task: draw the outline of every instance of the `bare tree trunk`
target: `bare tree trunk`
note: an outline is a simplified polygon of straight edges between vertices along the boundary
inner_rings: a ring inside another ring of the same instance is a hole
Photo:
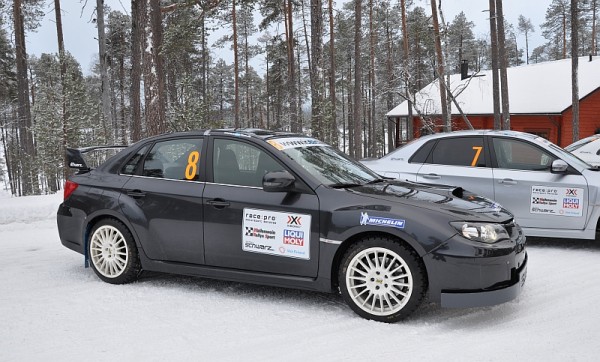
[[[412,103],[410,95],[409,74],[408,70],[409,58],[409,53],[408,36],[406,14],[406,0],[401,0],[402,22],[403,46],[403,59],[405,90],[405,97],[408,101],[407,105],[408,107],[407,135],[407,139],[411,140],[414,134],[413,125],[413,110]],[[393,150],[392,145],[390,146],[390,151]],[[398,139],[399,134],[395,139]],[[398,145],[393,145],[394,147]],[[391,133],[390,131],[387,132]]]
[[[125,109],[125,65],[125,61],[122,55],[119,60],[119,81],[120,103],[120,123],[121,143],[124,145],[128,144],[127,139],[128,141],[127,132],[127,123]]]
[[[502,4],[502,0],[496,0],[496,15],[498,31],[498,42],[500,66],[501,88],[502,107],[503,129],[510,130],[510,121],[509,98],[508,86],[507,67],[507,57],[505,43],[505,35],[503,11]]]
[[[311,0],[311,67],[310,71],[311,91],[311,100],[312,116],[311,121],[312,135],[316,138],[320,139],[324,136],[322,108],[323,100],[322,82],[320,76],[322,73],[322,43],[323,25],[322,0]]]
[[[566,10],[563,6],[562,28],[563,30],[563,36],[562,59],[566,59],[567,57],[567,17]]]
[[[375,78],[375,33],[373,27],[373,0],[369,0],[369,45],[370,51],[369,82],[369,98],[370,102],[369,113],[370,127],[369,131],[370,135],[369,152],[369,157],[374,157],[376,153],[377,130],[375,118],[376,95],[375,86],[376,81]]]
[[[131,3],[132,38],[131,45],[132,49],[131,62],[131,79],[130,100],[131,108],[132,132],[131,137],[133,142],[139,141],[142,137],[141,109],[140,94],[140,84],[142,69],[142,34],[146,9],[146,1],[140,0],[132,0]]]
[[[493,107],[494,125],[494,129],[498,130],[502,129],[501,112],[500,104],[499,77],[498,72],[499,66],[498,45],[496,5],[495,0],[489,0],[490,24],[491,49],[492,63],[492,74],[493,96]]]
[[[234,65],[234,128],[240,128],[240,112],[239,89],[239,67],[238,44],[237,24],[236,7],[236,0],[233,0],[232,5],[232,17],[233,39]]]
[[[23,155],[18,158],[22,172],[21,177],[23,186],[22,191],[22,195],[30,195],[38,192],[37,187],[37,175],[34,174],[33,165],[33,161],[35,154],[32,131],[31,128],[32,124],[29,95],[29,81],[27,73],[27,55],[25,41],[24,21],[21,0],[14,0],[13,7],[14,32],[15,34],[15,48],[17,75],[17,96],[18,106],[17,110],[18,118],[18,132],[20,139],[19,144]]]
[[[150,6],[147,12],[148,16],[147,21],[150,31],[147,35],[146,46],[145,48],[150,50],[150,53],[145,55],[144,70],[144,76],[146,107],[146,112],[147,130],[149,135],[154,135],[161,134],[166,132],[165,89],[165,82],[164,69],[161,52],[162,46],[162,15],[158,1],[150,1]]]
[[[330,125],[330,130],[331,134],[330,139],[332,145],[337,148],[339,143],[338,140],[338,132],[336,104],[335,70],[335,57],[334,28],[333,5],[333,0],[328,0],[329,21],[330,41],[330,64],[329,85],[331,109],[330,118],[331,118]]]
[[[579,36],[578,34],[579,20],[578,0],[571,0],[570,4],[571,8],[571,56],[572,70],[571,74],[572,82],[572,112],[573,132],[572,141],[575,142],[579,140],[579,97],[578,74],[578,58]]]
[[[353,118],[353,125],[352,129],[354,141],[351,150],[351,156],[358,160],[362,158],[361,120],[362,104],[361,90],[362,70],[361,54],[362,26],[362,0],[354,0],[355,12],[354,56],[354,91]]]
[[[591,8],[592,12],[592,33],[591,37],[592,41],[591,46],[591,53],[592,55],[596,55],[597,42],[596,36],[597,37],[596,21],[597,17],[597,0],[592,0],[592,4]]]
[[[290,124],[291,132],[299,133],[302,131],[298,121],[297,97],[296,80],[296,70],[294,50],[295,42],[294,37],[292,0],[286,0],[285,10],[286,20],[286,31],[287,39],[288,61],[289,88]]]
[[[247,127],[252,127],[251,120],[252,116],[250,106],[250,99],[249,66],[249,57],[248,32],[248,26],[245,16],[244,18],[243,25],[244,47],[244,80],[245,98],[245,102],[246,114],[245,119]]]
[[[440,35],[436,0],[431,0],[432,16],[436,55],[437,69],[436,71],[439,85],[441,110],[442,120],[445,125],[445,131],[449,131],[452,130],[448,127],[449,121],[447,98],[444,84],[444,76],[445,74],[443,52],[442,52]]]
[[[108,126],[113,124],[112,119],[110,97],[110,88],[107,67],[106,44],[106,40],[104,20],[104,0],[96,0],[97,22],[99,53],[100,74],[102,85],[102,102],[103,124],[106,138],[109,139],[110,133],[108,130]]]
[[[57,38],[59,53],[59,58],[61,69],[62,102],[62,146],[63,162],[62,175],[64,180],[68,179],[69,169],[66,154],[66,149],[68,142],[68,132],[69,126],[68,124],[69,116],[67,108],[67,95],[66,72],[66,64],[63,33],[60,0],[54,0],[55,14],[57,33]]]

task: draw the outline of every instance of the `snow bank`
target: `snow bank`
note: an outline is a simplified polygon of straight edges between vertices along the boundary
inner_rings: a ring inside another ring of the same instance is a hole
[[[19,197],[0,197],[0,225],[15,223],[30,223],[42,220],[54,219],[59,205],[62,202],[63,196],[62,192],[57,194],[33,196]]]

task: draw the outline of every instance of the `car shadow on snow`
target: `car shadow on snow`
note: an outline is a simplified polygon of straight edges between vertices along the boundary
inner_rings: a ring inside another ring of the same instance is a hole
[[[582,250],[587,250],[595,252],[600,252],[600,240],[567,239],[557,238],[549,238],[531,237],[527,237],[527,246],[534,248],[555,248],[559,249]]]
[[[316,292],[259,285],[210,279],[199,277],[165,274],[153,272],[144,272],[137,283],[147,286],[170,288],[184,292],[213,293],[213,297],[232,299],[248,298],[248,302],[270,303],[277,305],[284,305],[299,310],[304,309],[308,312],[323,311],[336,314],[341,317],[350,318],[355,321],[373,322],[364,320],[353,313],[339,294]],[[498,323],[498,321],[512,321],[518,312],[519,306],[513,302],[506,303],[498,306],[479,308],[453,309],[441,308],[439,304],[433,303],[425,300],[415,312],[403,321],[395,324],[402,326],[419,326],[430,324],[441,325],[446,328],[452,329],[464,327],[473,328],[488,328],[491,322]]]

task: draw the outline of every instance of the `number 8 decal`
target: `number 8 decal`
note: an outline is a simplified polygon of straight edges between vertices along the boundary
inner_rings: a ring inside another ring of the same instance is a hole
[[[198,163],[200,155],[198,151],[194,151],[189,154],[188,158],[188,162],[187,166],[185,170],[185,178],[188,180],[193,180],[195,177],[197,173],[198,167]]]

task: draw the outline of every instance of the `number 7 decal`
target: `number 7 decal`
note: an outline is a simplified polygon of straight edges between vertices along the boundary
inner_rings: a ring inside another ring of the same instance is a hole
[[[476,151],[476,152],[472,161],[471,166],[476,166],[482,150],[484,148],[481,146],[473,146],[472,149]]]

